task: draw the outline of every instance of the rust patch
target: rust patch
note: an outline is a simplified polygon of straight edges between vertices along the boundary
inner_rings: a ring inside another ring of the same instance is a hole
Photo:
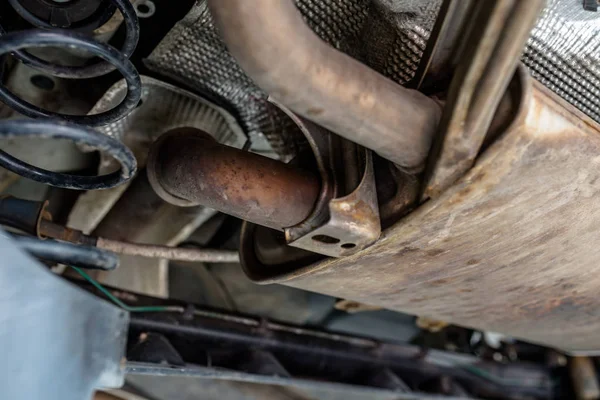
[[[332,208],[333,207],[339,212],[347,215],[359,223],[371,223],[374,214],[377,215],[369,204],[362,200],[359,200],[355,202],[348,202],[340,203],[336,202],[331,204]]]
[[[420,249],[407,246],[408,247],[404,247],[400,250],[395,253],[396,256],[402,256],[407,255],[411,253],[418,252],[420,251]]]
[[[432,257],[435,257],[440,255],[444,253],[447,250],[439,249],[430,249],[432,250],[428,250],[425,252],[428,256]]]
[[[157,193],[166,192],[168,196],[187,201],[194,205],[200,204],[257,224],[281,230],[286,227],[295,225],[305,220],[312,211],[319,195],[320,189],[319,179],[311,173],[263,156],[220,144],[207,134],[199,130],[190,128],[181,128],[166,133],[154,143],[151,152],[152,163],[148,166],[156,177],[152,183]],[[164,199],[171,202],[169,198]]]
[[[477,183],[477,182],[486,180],[487,176],[487,172],[481,169],[476,172],[475,174],[470,177],[469,182],[471,184]]]
[[[574,314],[578,314],[582,313],[586,314],[590,317],[596,317],[600,315],[600,311],[598,311],[594,301],[582,296],[572,296],[570,297],[542,299],[526,304],[520,307],[521,315],[522,317],[535,319],[540,318],[546,318],[557,315]]]
[[[425,302],[431,300],[429,297],[422,297],[420,298],[414,298],[409,300],[409,302],[414,303],[418,303]]]
[[[311,117],[318,116],[324,113],[324,109],[320,108],[309,108],[306,112],[306,113],[309,118]]]
[[[428,282],[429,285],[434,286],[440,286],[445,285],[452,282],[454,280],[450,278],[442,278],[444,279],[439,279],[432,281]]]
[[[564,117],[573,108],[552,94],[537,93],[533,95],[525,100],[522,120],[505,132],[478,158],[476,166],[438,198],[426,202],[384,233],[382,241],[350,257],[326,261],[302,270],[300,274],[281,275],[269,281],[283,282],[292,286],[376,305],[403,312],[437,318],[483,330],[490,330],[571,351],[600,349],[600,299],[595,295],[600,289],[600,210],[595,190],[587,184],[600,179],[600,133],[596,125],[572,121],[577,117]],[[542,127],[553,127],[552,136],[556,137],[556,125],[566,132],[559,140],[549,140]],[[545,108],[543,125],[537,125],[534,117],[528,114],[538,108]],[[469,185],[473,189],[459,202],[451,201]],[[538,146],[548,148],[542,157],[531,150]],[[576,180],[584,175],[583,185]],[[448,251],[436,255],[442,247]],[[564,335],[566,325],[570,335]]]

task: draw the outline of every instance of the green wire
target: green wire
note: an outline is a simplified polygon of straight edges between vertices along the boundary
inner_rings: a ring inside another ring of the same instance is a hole
[[[79,274],[86,280],[118,306],[126,311],[133,312],[157,312],[174,311],[173,307],[161,306],[155,306],[135,307],[129,306],[113,295],[110,291],[105,288],[98,282],[81,269],[76,267],[71,266],[71,268]],[[179,311],[179,308],[176,310]]]
[[[128,312],[165,312],[176,311],[181,312],[180,307],[158,306],[132,307],[125,304],[108,290],[81,269],[76,267],[71,266],[75,271],[118,306]],[[497,377],[483,370],[472,365],[460,365],[463,369],[492,382],[499,384],[509,384],[518,385],[519,381],[514,381]]]

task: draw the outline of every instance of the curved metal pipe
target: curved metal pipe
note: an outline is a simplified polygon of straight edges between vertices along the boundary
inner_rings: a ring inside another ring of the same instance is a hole
[[[435,102],[419,92],[404,88],[354,59],[323,42],[304,22],[292,0],[263,0],[259,2],[244,0],[207,0],[216,24],[230,51],[244,70],[262,89],[295,112],[352,141],[371,149],[407,170],[417,170],[422,168],[440,117],[440,108]]]
[[[310,215],[317,202],[320,191],[319,179],[312,173],[266,157],[221,144],[205,132],[191,128],[179,128],[166,133],[153,143],[148,159],[147,173],[150,183],[157,194],[164,200],[172,204],[183,206],[202,205],[257,224],[280,230],[297,225]]]

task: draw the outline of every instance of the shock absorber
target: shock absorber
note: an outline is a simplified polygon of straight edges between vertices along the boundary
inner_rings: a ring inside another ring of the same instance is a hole
[[[25,101],[14,94],[0,82],[0,100],[19,113],[33,119],[0,120],[0,138],[31,137],[47,139],[67,139],[92,149],[102,151],[117,160],[121,166],[120,170],[101,176],[86,176],[58,173],[42,169],[26,163],[0,150],[0,166],[24,177],[56,187],[79,190],[91,190],[112,188],[128,181],[134,176],[137,168],[136,160],[131,150],[119,141],[96,131],[92,128],[115,122],[132,112],[140,101],[142,88],[140,76],[129,58],[136,48],[139,37],[139,22],[132,4],[127,0],[111,0],[114,5],[122,13],[127,31],[125,41],[120,51],[108,45],[95,41],[86,35],[73,30],[58,29],[33,14],[26,14],[29,20],[33,19],[34,24],[45,29],[35,29],[8,33],[0,25],[0,61],[3,65],[7,54],[11,53],[15,57],[27,65],[55,77],[71,79],[82,79],[102,76],[116,69],[121,73],[127,82],[128,92],[124,99],[115,107],[102,113],[91,115],[71,115],[48,111]],[[52,64],[33,55],[24,49],[31,47],[39,48],[50,47],[60,47],[88,52],[103,60],[89,65],[77,66],[67,66]],[[58,242],[46,241],[46,246],[57,246]],[[11,5],[22,5],[18,0],[10,0]],[[15,7],[22,16],[27,9]],[[89,253],[97,252],[97,248]]]

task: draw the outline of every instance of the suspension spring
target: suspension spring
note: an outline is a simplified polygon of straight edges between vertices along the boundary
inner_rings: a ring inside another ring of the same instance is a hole
[[[121,167],[119,171],[100,176],[83,176],[59,173],[42,169],[26,163],[0,150],[0,165],[20,176],[56,187],[79,190],[109,189],[127,182],[135,175],[137,167],[136,160],[131,150],[119,141],[91,128],[113,123],[123,118],[133,111],[141,99],[142,89],[141,77],[129,59],[137,46],[140,31],[138,18],[130,0],[111,0],[123,16],[126,32],[124,44],[120,50],[95,40],[87,35],[71,30],[57,29],[33,15],[28,15],[25,19],[35,24],[38,28],[24,31],[8,32],[0,25],[0,72],[6,60],[6,55],[11,54],[26,65],[55,77],[70,79],[83,79],[99,77],[116,70],[122,74],[127,83],[128,91],[121,103],[109,110],[93,115],[71,115],[45,110],[18,97],[0,82],[0,100],[17,112],[33,119],[13,119],[0,121],[0,138],[31,137],[50,139],[67,139],[91,149],[101,151],[117,160]],[[103,60],[88,65],[80,66],[66,66],[53,64],[33,55],[24,49],[33,47],[37,48],[58,47],[87,52]],[[10,0],[11,5],[22,15],[27,11],[20,7],[18,0]],[[54,251],[52,261],[59,261],[60,251]],[[90,258],[98,257],[98,248],[89,254]],[[43,254],[49,254],[45,247]],[[82,247],[80,253],[86,253]],[[30,243],[26,239],[23,243]]]

